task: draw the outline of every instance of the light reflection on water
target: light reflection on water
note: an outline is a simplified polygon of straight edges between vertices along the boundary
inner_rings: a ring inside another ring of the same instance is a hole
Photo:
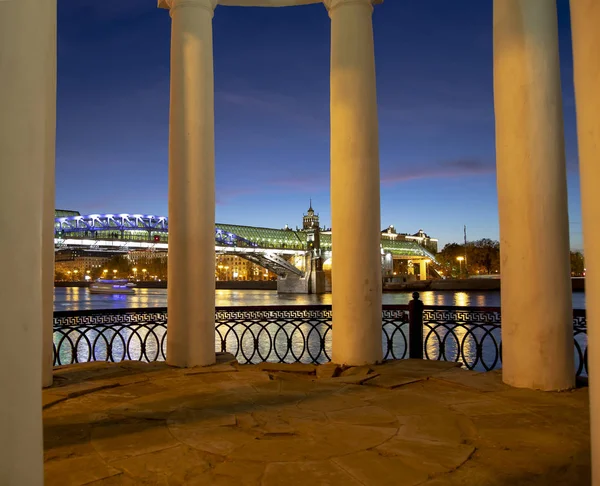
[[[68,287],[70,288],[54,288],[54,311],[132,308],[167,307],[167,289],[135,289],[135,295],[113,295],[91,294],[87,288]],[[331,304],[331,294],[314,295],[296,294],[279,294],[275,291],[261,290],[216,290],[216,306],[257,306],[266,305],[285,306],[319,304]],[[495,307],[500,306],[500,291],[422,291],[419,296],[425,305],[451,305],[458,306]],[[412,292],[390,292],[383,294],[383,304],[407,304],[412,298]],[[573,308],[578,309],[585,309],[585,294],[581,292],[573,292]]]

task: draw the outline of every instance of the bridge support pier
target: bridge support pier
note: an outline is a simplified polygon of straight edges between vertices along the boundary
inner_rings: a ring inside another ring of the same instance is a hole
[[[20,0],[0,3],[0,160],[0,207],[3,232],[0,242],[0,251],[9,257],[3,260],[3,273],[6,277],[0,280],[0,307],[2,311],[2,337],[0,347],[0,485],[43,485],[42,386],[52,383],[52,279],[53,250],[55,127],[56,78],[56,0]]]
[[[598,57],[600,50],[600,3],[596,0],[570,0],[575,88],[582,208],[586,277],[585,281],[588,347],[588,368],[589,372],[592,456],[592,484],[600,484],[600,302],[599,298],[600,294],[600,209],[597,192],[600,185],[600,166],[598,162],[600,147],[600,93],[598,89],[600,85],[600,61]]]
[[[325,275],[319,264],[317,264],[317,260],[313,258],[311,252],[305,256],[305,267],[306,271],[304,276],[298,276],[293,274],[289,274],[284,277],[278,278],[277,285],[277,289],[278,293],[291,294],[321,294],[326,293],[326,282]]]
[[[427,280],[427,260],[420,260],[420,267],[419,280],[424,281],[422,280]]]
[[[559,63],[556,2],[532,2],[528,0],[494,0],[494,97],[496,128],[496,148],[500,235],[502,294],[503,379],[507,384],[518,387],[546,390],[562,390],[572,388],[575,383],[568,225],[566,173]],[[541,235],[545,235],[544,244],[540,244]]]
[[[215,180],[214,145],[214,93],[212,21],[216,0],[168,0],[172,20],[171,49],[171,87],[169,165],[169,266],[167,362],[172,366],[187,367],[210,365],[215,362],[215,290],[214,275],[215,253]]]
[[[379,152],[373,29],[372,20],[373,0],[327,0],[331,24],[331,200],[333,265],[332,271],[333,335],[333,361],[340,364],[359,365],[376,362],[382,359],[381,307],[382,303]],[[356,229],[355,221],[360,221],[360,231]]]

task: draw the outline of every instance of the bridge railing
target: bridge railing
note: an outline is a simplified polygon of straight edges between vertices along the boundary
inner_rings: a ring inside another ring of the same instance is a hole
[[[99,242],[105,241],[147,243],[168,243],[169,240],[167,231],[161,230],[157,230],[149,234],[122,233],[118,230],[113,231],[103,230],[93,231],[80,229],[78,230],[69,230],[55,231],[55,238],[61,240],[91,240]],[[279,243],[267,241],[255,241],[245,240],[240,237],[232,238],[228,238],[226,234],[220,236],[216,233],[215,243],[226,246],[241,247],[254,247],[262,249],[286,250],[305,250],[307,246],[300,242],[294,243]],[[132,228],[131,231],[139,231]]]
[[[382,342],[385,359],[404,359],[410,357],[461,362],[465,368],[480,371],[495,369],[501,366],[501,308],[437,306],[425,306],[421,309],[406,305],[384,305],[382,311]],[[332,339],[331,306],[323,305],[304,306],[216,307],[215,350],[230,352],[242,363],[276,362],[324,363],[330,361]],[[118,362],[124,360],[159,361],[165,360],[167,335],[167,308],[150,308],[146,309],[132,309],[54,312],[54,364],[61,365],[93,361],[105,361]],[[576,375],[587,375],[587,339],[585,311],[575,310],[573,321],[575,356]]]

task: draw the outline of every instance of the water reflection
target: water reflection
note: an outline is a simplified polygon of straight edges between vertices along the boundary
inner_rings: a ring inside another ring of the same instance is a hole
[[[87,288],[54,288],[54,307],[56,311],[106,309],[162,307],[167,307],[167,289],[136,289],[136,293],[132,295],[113,295],[91,294]],[[262,305],[277,306],[286,306],[320,304],[331,304],[331,294],[314,295],[296,294],[279,294],[275,291],[257,290],[216,290],[216,306],[258,306]],[[425,291],[420,293],[420,298],[426,305],[475,306],[495,307],[500,306],[500,291],[472,291],[467,292],[451,291]],[[385,292],[382,299],[383,304],[407,304],[412,298],[412,292]],[[585,309],[585,294],[581,292],[573,292],[573,308],[578,309]]]
[[[469,298],[469,294],[466,292],[461,291],[455,293],[455,305],[458,306],[469,306],[470,299]]]

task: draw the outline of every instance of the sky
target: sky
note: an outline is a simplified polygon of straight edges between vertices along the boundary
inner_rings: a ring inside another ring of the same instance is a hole
[[[463,240],[463,225],[467,225],[468,240],[498,237],[492,70],[492,0],[385,0],[373,13],[380,131],[381,198],[381,228],[393,225],[400,232],[416,233],[420,228],[443,244]],[[311,199],[323,226],[331,225],[329,194],[329,69],[330,21],[322,3],[300,7],[272,8],[217,7],[213,23],[214,35],[217,222],[279,228],[299,226]],[[78,210],[82,213],[135,213],[167,215],[170,19],[167,11],[156,8],[156,0],[58,0],[57,208]],[[568,0],[557,0],[568,178],[571,247],[582,248],[580,204]]]

